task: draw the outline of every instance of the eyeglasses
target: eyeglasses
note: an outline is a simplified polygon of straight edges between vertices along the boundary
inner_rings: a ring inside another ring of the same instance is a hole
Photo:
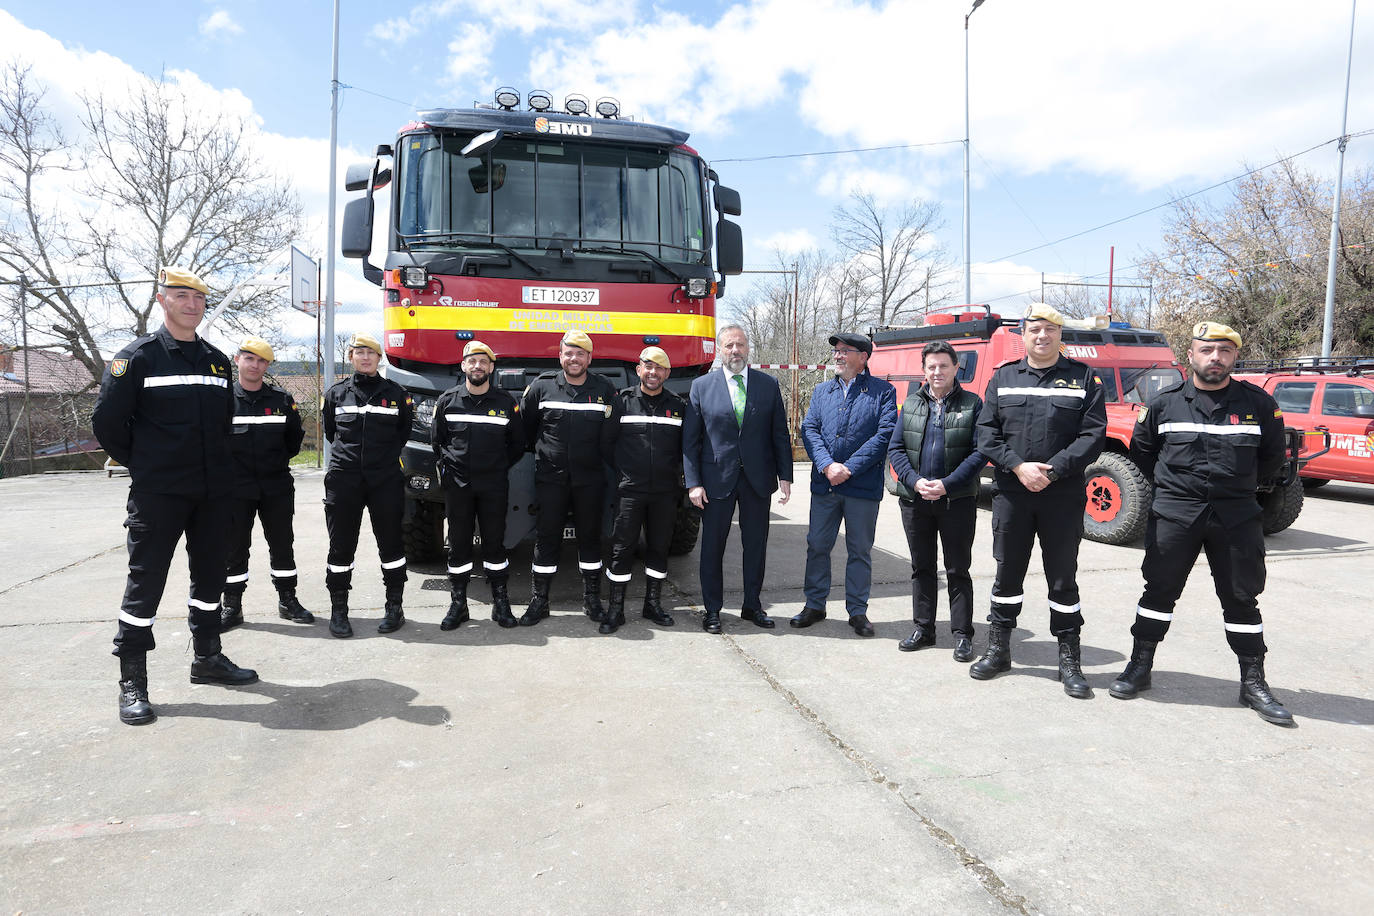
[[[861,352],[860,350],[853,348],[835,348],[831,350],[832,355],[841,356],[846,356]]]

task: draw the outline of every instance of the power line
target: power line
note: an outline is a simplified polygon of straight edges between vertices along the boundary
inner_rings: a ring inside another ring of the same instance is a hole
[[[781,154],[750,157],[712,159],[712,164],[729,162],[738,163],[816,157],[859,153],[931,147],[947,145],[962,144],[962,139],[941,141],[860,148]]]

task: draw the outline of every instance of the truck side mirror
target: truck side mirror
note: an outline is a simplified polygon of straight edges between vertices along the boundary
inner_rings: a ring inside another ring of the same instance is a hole
[[[715,228],[716,242],[716,268],[722,276],[739,275],[743,270],[743,249],[742,234],[739,225],[722,218],[717,220]]]
[[[741,200],[738,191],[718,184],[714,188],[714,198],[716,210],[725,215],[737,216],[741,214]]]
[[[345,178],[345,190],[350,191],[357,191],[366,189],[371,181],[374,167],[374,163],[355,163],[347,167]]]
[[[369,196],[348,201],[345,206],[341,231],[341,248],[343,256],[347,258],[366,258],[371,251],[374,210],[373,197]]]

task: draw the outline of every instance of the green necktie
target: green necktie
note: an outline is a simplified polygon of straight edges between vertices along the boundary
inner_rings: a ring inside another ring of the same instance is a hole
[[[738,426],[742,427],[743,418],[745,409],[746,395],[743,376],[739,374],[732,376],[734,383],[734,387],[731,392],[734,411]]]

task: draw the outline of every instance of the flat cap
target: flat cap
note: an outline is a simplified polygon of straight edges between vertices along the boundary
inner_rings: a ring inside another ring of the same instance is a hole
[[[380,356],[384,353],[380,342],[375,336],[362,332],[356,332],[352,336],[349,342],[349,349],[364,348],[371,349]]]
[[[484,354],[494,362],[496,359],[496,355],[492,349],[484,343],[478,340],[472,340],[465,345],[462,354],[464,359],[473,354]]]
[[[274,352],[270,344],[264,339],[254,336],[250,336],[243,339],[238,348],[240,352],[248,352],[270,362],[275,360]]]
[[[564,345],[577,347],[591,353],[593,349],[592,339],[584,332],[577,330],[569,330],[563,336],[561,342]]]
[[[671,369],[671,363],[667,354],[662,348],[655,346],[650,346],[643,349],[639,355],[639,360],[652,362],[665,369]]]
[[[872,341],[865,335],[847,332],[833,335],[829,337],[828,342],[833,347],[841,342],[863,352],[871,355],[873,351]]]
[[[1213,321],[1204,321],[1196,324],[1193,329],[1193,339],[1198,340],[1210,341],[1229,340],[1238,348],[1242,345],[1242,337],[1229,326]]]
[[[159,272],[158,285],[165,288],[189,288],[199,291],[203,294],[209,295],[209,288],[200,277],[192,272],[176,268],[164,267]]]
[[[1028,307],[1023,318],[1024,323],[1034,320],[1046,320],[1062,328],[1064,324],[1064,316],[1046,303],[1034,303]]]

